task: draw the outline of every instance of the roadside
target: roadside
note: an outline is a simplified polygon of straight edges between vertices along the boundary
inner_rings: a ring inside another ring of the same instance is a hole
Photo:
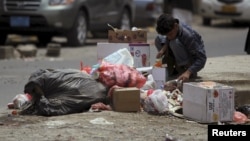
[[[12,110],[7,110],[7,108],[0,108],[0,140],[11,141],[31,141],[35,140],[40,141],[57,140],[78,141],[117,141],[115,140],[124,141],[142,141],[147,140],[154,141],[165,140],[166,135],[173,137],[177,140],[187,141],[191,140],[196,141],[203,141],[207,140],[207,125],[169,115],[151,115],[145,112],[135,113],[126,113],[110,111],[92,112],[86,112],[82,113],[51,117],[33,116],[29,116],[11,115]],[[249,103],[249,84],[250,77],[249,56],[245,55],[241,56],[232,56],[208,58],[208,62],[204,70],[200,74],[203,80],[220,82],[224,84],[228,84],[237,88],[237,93],[242,92],[245,94],[240,96],[241,102]],[[231,65],[236,63],[238,65]]]
[[[91,112],[86,112],[82,113],[51,117],[33,116],[29,116],[11,115],[12,111],[7,109],[7,107],[0,108],[0,140],[9,141],[31,141],[35,140],[40,141],[56,140],[69,141],[118,141],[142,141],[146,140],[153,141],[164,141],[167,134],[178,139],[175,140],[190,141],[203,141],[207,140],[207,125],[169,115],[151,115],[145,112],[137,113],[124,113],[111,111]],[[9,89],[16,88],[24,83],[23,79],[27,79],[28,75],[34,70],[40,67],[46,68],[44,67],[80,68],[80,60],[84,61],[92,58],[96,58],[96,48],[92,46],[90,47],[73,49],[65,47],[61,51],[61,56],[58,58],[46,57],[46,49],[39,49],[38,53],[36,58],[28,58],[24,61],[13,60],[9,61],[2,61],[1,64],[4,69],[1,73],[3,77],[1,75],[1,88],[4,87]],[[234,56],[228,56],[208,58],[207,66],[199,73],[203,81],[214,81],[236,87],[237,93],[236,99],[239,98],[241,104],[245,103],[249,103],[250,68],[249,66],[250,62],[249,55],[238,55]],[[87,63],[91,65],[96,63],[96,59],[92,59]],[[5,84],[12,83],[11,87]],[[152,48],[152,52],[154,53],[154,48]],[[50,61],[52,63],[45,64]],[[18,81],[22,79],[22,83]],[[17,77],[16,75],[22,75]]]
[[[63,116],[51,117],[27,116],[13,116],[1,111],[1,115],[3,115],[0,120],[2,122],[0,131],[0,140],[11,141],[32,141],[34,140],[41,141],[57,140],[78,141],[143,141],[147,140],[152,141],[164,141],[166,134],[172,137],[182,140],[205,141],[207,138],[207,124],[200,124],[193,122],[166,115],[162,116],[150,115],[144,112],[140,113],[123,113],[110,111],[94,112],[96,113],[88,112],[77,114],[72,114]],[[96,121],[96,123],[91,123],[91,121]]]

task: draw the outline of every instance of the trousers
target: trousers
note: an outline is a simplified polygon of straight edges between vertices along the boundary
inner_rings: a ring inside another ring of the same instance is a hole
[[[172,80],[178,78],[178,76],[179,76],[187,70],[191,64],[184,65],[182,66],[178,66],[175,59],[174,55],[171,49],[169,48],[171,47],[168,47],[166,52],[165,53],[163,58],[162,59],[162,64],[167,64],[167,72],[168,76],[167,80]],[[156,37],[155,40],[155,46],[158,51],[159,52],[162,48],[164,45],[159,38],[160,37]],[[191,78],[195,78],[197,77],[197,73],[195,74],[193,74],[189,77]]]

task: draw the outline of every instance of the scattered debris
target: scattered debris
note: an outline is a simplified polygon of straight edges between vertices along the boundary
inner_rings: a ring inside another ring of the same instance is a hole
[[[90,121],[90,123],[95,124],[107,125],[111,125],[115,123],[111,122],[110,122],[105,119],[101,117],[100,118],[96,118]]]

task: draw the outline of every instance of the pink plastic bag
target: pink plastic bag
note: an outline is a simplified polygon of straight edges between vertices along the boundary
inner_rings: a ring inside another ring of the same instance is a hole
[[[120,64],[113,64],[103,61],[102,61],[99,68],[96,70],[98,74],[98,80],[104,84],[106,86],[110,88],[111,87],[115,85],[122,87],[134,87],[141,88],[146,83],[146,79],[143,74],[142,74],[134,68],[126,65]]]
[[[248,120],[247,116],[242,113],[238,111],[236,111],[234,112],[233,121],[239,124],[242,124],[247,122]]]

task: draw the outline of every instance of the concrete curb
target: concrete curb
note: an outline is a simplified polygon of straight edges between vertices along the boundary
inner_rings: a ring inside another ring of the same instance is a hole
[[[230,86],[234,87],[235,89],[235,107],[242,106],[246,104],[250,104],[250,80],[226,80],[210,79],[206,79],[202,78],[202,79],[198,81],[212,81],[216,82]],[[222,76],[224,75],[222,74],[221,74]]]
[[[248,55],[239,55],[235,56],[228,56],[218,57],[208,58],[207,63],[207,64],[203,70],[198,74],[201,78],[201,79],[197,81],[212,81],[220,83],[231,86],[235,88],[235,106],[241,106],[245,104],[250,104],[250,56]]]

